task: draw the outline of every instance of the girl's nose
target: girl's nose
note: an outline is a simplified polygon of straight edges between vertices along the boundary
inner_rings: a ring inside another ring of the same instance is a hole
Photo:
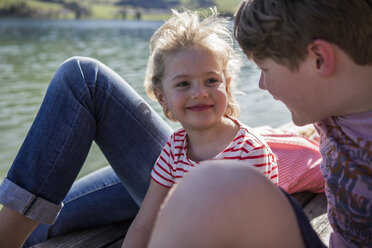
[[[260,75],[259,84],[259,88],[263,90],[267,90],[265,84],[264,74],[261,72]]]
[[[193,93],[193,98],[199,98],[206,97],[208,96],[208,92],[205,86],[203,85],[195,85]]]

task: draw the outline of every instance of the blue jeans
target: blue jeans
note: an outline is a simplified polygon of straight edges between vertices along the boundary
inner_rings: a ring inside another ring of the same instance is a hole
[[[134,217],[147,190],[150,180],[150,173],[154,163],[172,130],[162,119],[127,83],[108,67],[93,59],[78,57],[74,57],[63,63],[54,76],[49,86],[41,107],[27,136],[13,164],[0,188],[0,203],[33,219],[42,222],[26,242],[25,246],[43,241],[51,237],[82,228],[108,224]],[[93,140],[98,144],[111,166],[97,171],[79,180],[74,182],[85,160]]]

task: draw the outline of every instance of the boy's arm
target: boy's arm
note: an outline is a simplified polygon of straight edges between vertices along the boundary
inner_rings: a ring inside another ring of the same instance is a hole
[[[153,180],[152,179],[150,185],[140,209],[129,229],[122,245],[122,248],[128,247],[132,248],[141,247],[146,247],[148,242],[150,238],[151,232],[161,205],[163,202],[169,190],[170,189],[160,185]]]

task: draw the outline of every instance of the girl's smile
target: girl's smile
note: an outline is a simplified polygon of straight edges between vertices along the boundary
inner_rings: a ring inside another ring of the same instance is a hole
[[[196,111],[204,111],[212,108],[213,106],[214,105],[204,104],[196,104],[198,105],[192,105],[194,106],[185,107],[189,110]]]

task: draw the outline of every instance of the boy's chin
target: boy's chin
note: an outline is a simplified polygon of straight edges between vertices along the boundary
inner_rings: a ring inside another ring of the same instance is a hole
[[[297,126],[304,126],[308,124],[312,124],[316,122],[316,120],[313,120],[307,117],[300,116],[295,114],[296,113],[291,112],[292,122]]]

